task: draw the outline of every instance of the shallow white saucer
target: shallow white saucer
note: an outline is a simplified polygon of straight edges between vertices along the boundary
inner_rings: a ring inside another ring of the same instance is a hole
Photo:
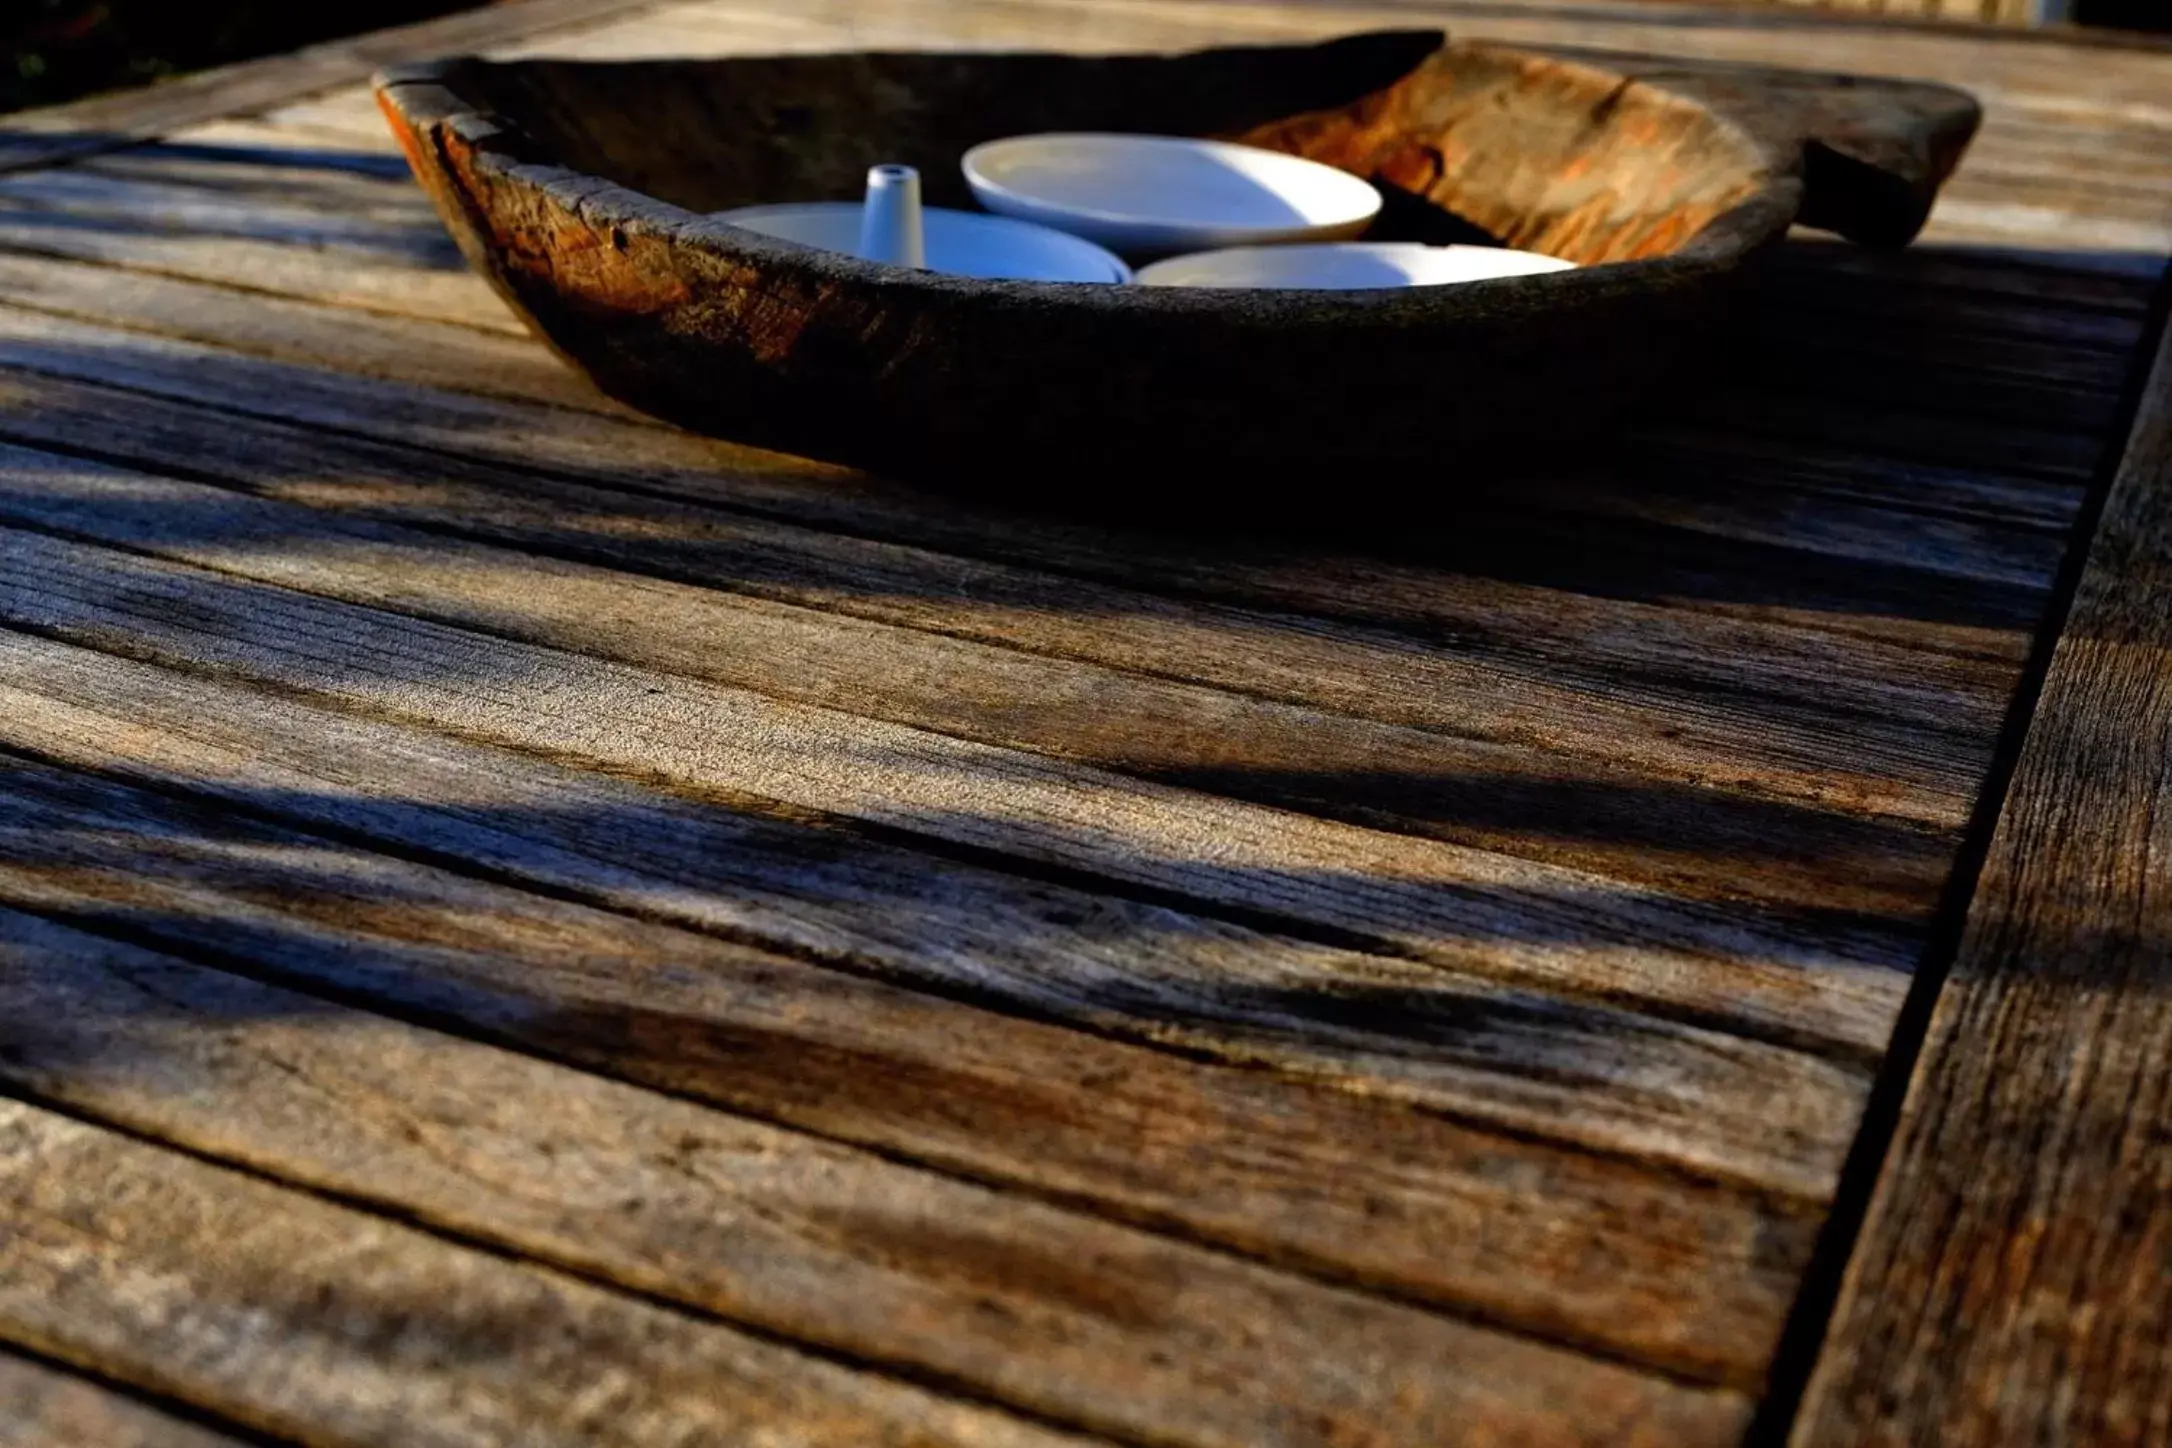
[[[923,218],[927,270],[976,278],[1059,282],[1120,283],[1132,280],[1132,270],[1119,258],[1091,242],[1057,230],[1007,218],[941,208],[925,208]],[[754,206],[715,214],[715,219],[784,240],[856,255],[861,238],[863,205],[857,201]]]
[[[1540,253],[1474,245],[1431,246],[1415,243],[1331,243],[1314,245],[1236,247],[1177,256],[1142,268],[1136,278],[1142,284],[1160,286],[1347,290],[1441,285],[1574,269],[1574,263]]]
[[[1064,230],[1127,253],[1150,254],[1255,243],[1345,238],[1359,235],[1381,209],[1381,193],[1358,176],[1292,155],[1224,142],[1173,137],[1101,133],[1043,133],[987,142],[966,152],[962,169],[978,200],[990,210]]]

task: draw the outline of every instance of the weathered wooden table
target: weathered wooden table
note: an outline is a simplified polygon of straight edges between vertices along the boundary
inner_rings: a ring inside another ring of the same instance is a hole
[[[2151,298],[2172,241],[2172,53],[2011,34],[1631,4],[1157,0],[531,0],[10,124],[0,152],[0,508],[0,1443],[41,1444],[1727,1444],[2161,1444],[2172,1440],[2172,899],[2172,380]],[[604,55],[950,45],[1139,49],[1424,20],[1471,35],[1938,77],[1976,90],[1989,120],[1922,245],[1888,257],[1806,238],[1775,261],[1740,362],[1595,465],[1547,465],[1505,484],[1442,467],[1452,520],[1333,533],[1180,532],[949,498],[672,432],[603,401],[520,331],[454,255],[399,163],[362,81],[377,62],[469,48]]]

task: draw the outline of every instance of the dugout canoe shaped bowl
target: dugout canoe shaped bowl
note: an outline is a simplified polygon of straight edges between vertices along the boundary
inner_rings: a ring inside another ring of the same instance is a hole
[[[1530,451],[1621,412],[1712,337],[1703,324],[1745,263],[1800,222],[1881,247],[1911,240],[1978,123],[1976,103],[1945,86],[1447,41],[1439,31],[1396,31],[1303,46],[1227,48],[1174,56],[882,53],[631,62],[445,60],[381,75],[378,96],[421,182],[468,259],[536,331],[610,396],[691,430],[938,480],[1184,479],[1239,488],[1258,471],[1387,464],[1426,468],[1429,484],[1476,448]],[[750,203],[856,199],[871,163],[919,166],[931,205],[971,206],[958,158],[981,140],[1045,130],[1118,130],[1231,138],[1320,160],[1374,180],[1389,198],[1372,237],[1436,241],[1484,238],[1573,260],[1578,269],[1455,286],[1373,291],[1247,291],[972,280],[894,267],[768,239],[710,215]]]

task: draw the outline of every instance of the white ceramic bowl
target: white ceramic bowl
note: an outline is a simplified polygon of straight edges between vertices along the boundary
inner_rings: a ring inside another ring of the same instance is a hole
[[[1441,285],[1573,269],[1574,263],[1540,253],[1474,245],[1431,246],[1415,243],[1331,243],[1314,245],[1237,247],[1178,256],[1141,268],[1136,278],[1142,284],[1158,286],[1348,290]]]
[[[1259,243],[1346,238],[1360,234],[1381,209],[1381,195],[1369,182],[1338,169],[1283,153],[1219,141],[1107,133],[1044,133],[996,140],[974,147],[963,157],[963,172],[977,199],[992,211],[1071,232],[1123,253],[1150,254]]]
[[[941,208],[926,208],[923,213],[925,260],[928,270],[976,278],[1061,282],[1120,283],[1132,280],[1132,270],[1119,258],[1091,242],[1057,230],[1007,218]],[[715,219],[784,240],[857,256],[864,208],[860,202],[825,202],[755,206],[715,214]]]

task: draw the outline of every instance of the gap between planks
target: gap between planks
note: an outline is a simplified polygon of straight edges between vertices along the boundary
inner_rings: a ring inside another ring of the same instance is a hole
[[[690,499],[769,509],[788,507],[798,521],[904,538],[925,547],[986,549],[996,535],[985,523],[926,493],[841,487],[849,473],[794,463],[806,483],[794,487],[770,464],[771,481],[749,478],[744,464],[719,477],[718,462],[761,458],[645,426],[619,435],[632,450],[666,453],[668,473],[654,481]],[[1546,606],[1520,609],[1513,637],[1541,638],[1558,623],[1565,601],[1560,591],[1511,582],[1454,580],[1452,576],[1384,563],[1374,565],[1365,587],[1344,584],[1342,597],[1325,591],[1335,585],[1282,565],[1270,548],[1246,580],[1251,601],[1418,633],[1463,632],[1482,640],[1495,635],[1484,623],[1459,623],[1455,605],[1478,590],[1498,604],[1522,596]],[[511,355],[533,364],[540,356],[520,347],[506,357],[484,352],[428,362],[432,350],[457,349],[455,339],[411,323],[372,338],[362,320],[292,303],[237,304],[212,329],[218,343],[305,364],[331,363],[344,369],[383,370],[405,381],[429,387],[465,386],[479,373],[503,376]],[[163,330],[173,336],[203,335],[212,317],[188,308],[196,289],[143,277],[71,275],[87,270],[47,264],[28,273],[34,292],[14,291],[13,300],[39,308],[140,327],[156,312],[175,313]],[[1758,605],[1674,598],[1642,602],[1585,597],[1577,605],[1582,613],[1612,608],[1662,619],[1671,614],[1715,613],[1738,622],[1713,628],[1756,626],[1759,616],[1779,611],[1769,642],[1746,653],[1753,659],[1808,622],[1827,630],[1881,632],[1874,624],[1842,614],[1819,615]],[[1075,570],[1096,550],[1062,544],[1098,535],[1053,518],[1036,530],[1007,524],[1004,547],[1036,549],[1035,564]],[[1159,578],[1164,592],[1200,567],[1190,552],[1142,535],[1125,541],[1156,549],[1152,569],[1131,568],[1125,579]],[[472,452],[492,429],[473,426],[497,404],[486,402],[464,408],[468,415],[431,441]],[[1986,647],[1973,639],[1984,630],[1957,630],[1934,624],[1912,624],[1910,637],[1940,644],[1947,633],[1963,651]],[[521,428],[566,437],[589,423],[554,425],[548,413],[529,413]],[[593,459],[612,455],[592,440],[584,450]],[[571,380],[548,363],[553,387]],[[441,398],[437,410],[464,410]],[[231,330],[246,318],[247,332]],[[707,452],[706,468],[694,456]],[[880,496],[880,513],[868,512]],[[617,471],[625,477],[624,452]],[[236,388],[242,399],[253,389]]]
[[[258,1442],[253,1434],[246,1440],[235,1437],[229,1427],[188,1412],[187,1406],[136,1391],[122,1391],[104,1382],[15,1351],[0,1349],[0,1402],[6,1405],[0,1424],[0,1441],[8,1448],[204,1448],[239,1448],[242,1441]]]
[[[763,490],[760,480],[748,477],[744,461],[736,470],[738,477],[719,477],[715,463],[734,457],[730,453],[711,445],[708,451],[709,467],[674,469],[668,478],[678,492],[735,506],[746,504],[764,505],[781,494],[773,482]],[[849,516],[854,508],[861,506],[859,498],[848,495],[840,498],[847,491],[835,485],[843,479],[819,469],[810,469],[806,487],[793,487],[787,482],[785,496],[790,497],[798,512],[831,527],[839,513]],[[437,427],[437,435],[428,439],[453,446],[474,445],[481,433],[494,430],[476,426],[484,421],[488,409],[479,412],[469,407],[472,418],[455,416],[462,408],[442,399],[437,409],[449,415]],[[877,529],[893,531],[899,526],[910,528],[916,511],[925,514],[941,514],[944,510],[940,501],[921,497],[910,498],[900,497],[884,509]],[[1550,609],[1520,608],[1517,632],[1521,634],[1537,628],[1544,634],[1546,612],[1559,613],[1559,593],[1544,593],[1526,588],[1522,590],[1533,603],[1545,598]],[[315,415],[297,418],[315,424],[361,429],[371,425],[367,413],[355,410],[367,405],[362,397],[357,397],[347,402],[344,416],[327,417],[321,407],[314,408]],[[211,400],[217,397],[200,378],[194,388],[167,378],[155,383],[146,382],[146,373],[139,367],[129,376],[118,379],[131,386],[158,385],[171,393]],[[1088,551],[1074,547],[1061,554],[1052,554],[1044,544],[1040,544],[1035,562],[1041,566],[1055,565],[1076,572]],[[1260,602],[1283,606],[1295,605],[1322,609],[1336,607],[1331,599],[1322,596],[1315,590],[1311,596],[1285,593],[1282,597],[1261,598]],[[668,440],[692,463],[696,459],[690,454],[702,451],[702,445],[691,439],[673,439],[670,435],[647,430],[640,435],[639,441],[653,440],[660,447]],[[1406,615],[1403,626],[1433,629],[1456,626],[1451,616],[1442,616],[1436,607],[1433,614]],[[1653,612],[1647,607],[1585,600],[1582,608],[1606,608],[1639,613],[1655,622],[1669,616],[1666,611]],[[1438,597],[1444,584],[1456,587],[1439,575],[1421,575],[1411,571],[1409,579],[1414,599],[1416,586],[1429,585]],[[278,377],[281,397],[287,391],[310,386],[310,378],[267,371],[266,378]],[[927,540],[945,547],[972,546],[955,528]],[[529,414],[521,420],[524,426],[513,434],[517,438],[535,432],[537,424],[547,425],[545,415]],[[1004,545],[1014,549],[1020,545],[1036,547],[1036,540],[1028,538],[1013,525]],[[1485,585],[1485,591],[1498,600],[1514,601],[1517,590],[1501,585]],[[400,421],[404,435],[415,436],[419,421],[411,406],[404,409],[409,415]],[[998,575],[984,574],[984,583],[975,586],[981,591],[1005,592]],[[1752,652],[1770,653],[1786,634],[1776,633]],[[854,607],[850,598],[832,596],[819,601],[826,606]],[[40,355],[48,367],[66,355],[48,347]],[[426,456],[416,456],[414,466],[423,469],[443,466],[441,462],[433,462]],[[938,618],[930,621],[938,630],[957,631],[962,626],[954,622],[947,623]],[[1151,581],[1155,575],[1135,569],[1126,576],[1134,581]],[[250,363],[237,359],[224,364],[245,374],[250,370]],[[384,394],[383,403],[399,409],[403,400],[399,395]],[[263,395],[261,389],[238,385],[234,390],[237,397],[253,393]],[[1273,580],[1272,575],[1254,575],[1286,589],[1295,579]],[[1910,663],[1900,672],[1910,675],[1921,674],[1920,664]],[[99,345],[107,350],[114,350],[113,334],[107,333]],[[1871,719],[1890,712],[1888,706],[1880,705],[1866,717]],[[748,495],[749,483],[769,494],[769,498]],[[218,363],[217,354],[200,353],[207,365]],[[71,364],[78,371],[93,365],[86,359]],[[1828,674],[1841,656],[1833,655],[1833,662],[1821,666]],[[275,403],[272,408],[295,414],[285,403]],[[776,466],[767,469],[780,482],[785,481]],[[1165,547],[1161,550],[1175,563],[1182,561]],[[985,552],[987,537],[986,530],[982,528],[980,547]],[[1648,659],[1639,664],[1640,670],[1649,668],[1654,661]],[[984,628],[977,630],[983,638],[995,638]],[[925,535],[930,525],[923,521],[919,530]],[[897,616],[893,608],[892,621],[911,621]],[[1471,592],[1470,585],[1460,585],[1466,596]],[[810,601],[808,594],[800,593],[795,598]],[[736,455],[738,459],[752,460],[743,452]],[[1393,569],[1384,570],[1390,579],[1394,577]],[[1450,597],[1440,597],[1437,602],[1450,602]],[[1390,623],[1396,620],[1381,618],[1377,622]],[[595,476],[595,469],[587,469],[587,476]],[[858,606],[864,611],[869,605],[863,601]],[[1262,686],[1255,684],[1248,691],[1256,691]],[[315,389],[320,398],[325,395],[322,389]],[[1083,537],[1073,528],[1072,537]],[[559,464],[561,470],[573,459]],[[508,416],[505,420],[510,425],[515,419]],[[84,375],[97,376],[95,369]],[[1469,728],[1467,723],[1451,727]],[[1851,744],[1859,745],[1861,740],[1851,740]],[[1016,585],[1011,585],[1009,591],[1016,592]],[[178,385],[184,391],[174,393]],[[628,441],[638,441],[629,435]],[[967,632],[976,631],[965,626]]]
[[[456,1448],[518,1441],[662,1445],[758,1439],[809,1448],[841,1442],[1034,1448],[1086,1441],[1001,1411],[931,1394],[549,1270],[466,1247],[11,1098],[0,1097],[0,1208],[11,1228],[0,1240],[0,1336],[35,1352],[162,1392],[262,1432],[315,1445],[394,1441]]]
[[[84,554],[26,533],[12,539],[21,616],[187,642],[206,658],[253,658],[338,696],[376,674],[387,707],[540,741],[642,769],[1102,877],[1335,928],[1443,963],[1640,998],[1767,1029],[1874,1048],[1903,956],[1842,921],[1821,930],[1496,853],[1331,821],[875,719],[848,698],[806,704],[677,673],[654,673],[654,655],[627,661],[598,637],[523,624],[537,606],[644,618],[669,596],[649,589],[647,606],[584,594],[583,582],[616,577],[524,555],[455,549],[449,575],[431,576],[447,545],[433,536],[354,523],[336,528],[196,485],[8,448],[9,488],[0,503],[15,520],[123,545],[129,554]],[[200,597],[183,619],[159,622],[118,594],[105,604],[74,597],[74,584],[39,602],[38,562],[78,567],[163,579]],[[413,658],[407,665],[315,643],[318,619],[339,619]],[[617,732],[545,716],[554,688],[590,693],[590,710],[617,698]],[[169,541],[182,514],[236,544],[209,552]],[[528,715],[488,685],[496,676],[529,679]],[[475,613],[457,600],[494,579],[514,587]],[[145,549],[196,565],[176,570],[138,558]]]
[[[1133,1442],[1273,1448],[1445,1437],[1456,1422],[1522,1420],[1553,1442],[1593,1433],[1554,1422],[1545,1398],[1594,1364],[1580,1357],[1317,1285],[554,1066],[271,988],[0,910],[0,995],[10,1002],[5,1079],[38,1100],[469,1239],[990,1401]],[[1666,1398],[1668,1389],[1601,1367],[1622,1400]],[[1711,1418],[1742,1413],[1742,1399],[1718,1393]]]
[[[2172,1333],[2162,1290],[2172,1187],[2164,1169],[2172,1108],[2163,1044],[2172,1034],[2166,1007],[2164,829],[2169,720],[2166,541],[2172,532],[2172,285],[2158,294],[2156,358],[2138,385],[2131,436],[2108,480],[2102,510],[2019,752],[1952,966],[1942,981],[1882,1162],[1859,1226],[1803,1397],[1791,1424],[1797,1448],[1828,1444],[2150,1442],[2172,1435]]]
[[[1904,818],[1852,817],[1837,807],[1730,799],[1718,776],[1732,741],[1701,730],[1671,753],[1636,747],[1657,731],[1617,708],[1587,748],[1596,763],[1578,764],[1559,730],[1542,751],[1501,734],[1488,743],[1307,708],[1091,664],[991,648],[964,637],[802,611],[800,599],[754,602],[736,592],[760,563],[733,559],[701,517],[651,508],[645,530],[629,503],[519,475],[479,490],[439,470],[434,486],[409,485],[402,456],[273,428],[204,428],[195,414],[136,395],[15,383],[0,374],[0,405],[16,403],[0,434],[229,482],[265,499],[253,504],[204,485],[170,480],[163,505],[113,492],[114,517],[69,507],[58,494],[13,495],[17,515],[314,592],[329,592],[752,689],[774,698],[829,705],[983,742],[1033,750],[1357,823],[1560,862],[1696,895],[1700,872],[1723,898],[1761,899],[1843,928],[1842,910],[1861,911],[1865,931],[1890,914],[1899,930],[1936,888],[1941,837]],[[393,595],[335,582],[336,552],[374,539],[413,559],[417,572]],[[500,548],[510,545],[539,560],[513,607],[484,603],[487,575],[519,568]],[[1602,832],[1627,826],[1602,807],[1610,794],[1634,800],[1643,820],[1611,846]],[[148,513],[188,516],[204,544],[175,543]],[[243,539],[294,538],[295,560],[283,566]],[[1814,790],[1835,788],[1845,776],[1813,757],[1801,768]],[[1574,785],[1577,822],[1551,820],[1548,804]],[[103,420],[96,438],[69,423],[72,418]],[[285,480],[338,478],[338,490]],[[1650,811],[1665,802],[1680,819],[1663,822]],[[1121,619],[1133,610],[1086,609]],[[1108,719],[1157,723],[1110,728]],[[297,501],[334,518],[294,510]]]
[[[1729,1022],[1780,1012],[1810,1028],[1859,1030],[1874,1055],[1902,980],[1888,971],[1741,951],[1740,928],[1660,900],[1573,889],[1570,876],[1358,832],[922,737],[820,712],[779,715],[765,702],[538,650],[7,529],[6,618],[17,625],[242,676],[562,758],[897,827],[904,837],[966,845],[1002,864],[1021,857],[1248,912],[1393,937],[1431,960],[1369,954],[1175,916],[1149,916],[1210,948],[1174,959],[1137,956],[1137,944],[1047,973],[1012,955],[928,958],[915,972],[1098,1028],[1297,1070],[1359,1090],[1495,1116],[1528,1129],[1659,1152],[1717,1169],[1824,1191],[1865,1074],[1860,1063],[1816,1058],[1752,1039],[1496,983],[1503,969],[1558,987],[1601,982],[1648,997],[1691,992]],[[1698,952],[1698,932],[1717,932],[1712,956]]]
[[[1936,540],[1917,538],[1919,554],[1925,544],[1932,544],[1922,562],[1913,562],[1908,554],[1891,549],[1881,558],[1874,553],[1880,527],[1891,533],[1892,525],[1874,514],[1851,533],[1835,532],[1831,540],[1821,540],[1814,534],[1798,545],[1791,538],[1784,516],[1760,535],[1752,525],[1730,527],[1702,519],[1699,512],[1658,508],[1646,496],[1648,489],[1629,490],[1616,486],[1611,500],[1605,487],[1563,479],[1570,489],[1562,503],[1598,501],[1603,506],[1611,505],[1623,519],[1703,532],[1739,543],[1806,548],[1811,554],[1828,553],[1834,558],[1859,557],[1892,568],[1911,566],[1933,572],[1950,571],[1956,579],[2004,583],[2025,590],[2038,584],[2050,567],[2047,560],[2028,550],[2034,540],[2006,540],[1980,527],[1969,535],[1973,547],[1937,547]],[[203,335],[204,310],[217,304],[217,293],[194,288],[163,289],[149,276],[136,285],[114,281],[101,288],[92,280],[96,273],[81,274],[71,289],[69,268],[26,275],[17,269],[14,301],[60,314],[92,317],[138,327],[160,314],[196,318],[192,328],[187,321],[163,329],[174,335]],[[327,288],[312,288],[319,300],[354,300],[358,284],[346,270],[326,267],[320,258],[309,261],[310,274],[346,277]],[[500,366],[507,358],[485,349],[463,369],[469,376],[496,369],[496,375],[504,375]],[[426,349],[434,342],[453,345],[445,329],[410,328],[407,342]],[[289,311],[279,314],[286,319],[282,334],[292,335],[297,325],[306,328],[308,311]],[[129,295],[99,303],[85,294],[94,288],[108,291],[120,285]],[[418,379],[438,385],[470,385],[452,380],[442,369],[434,375]],[[1736,507],[1772,507],[1754,492],[1736,503]],[[1985,547],[1991,548],[1996,564],[1969,561]],[[320,354],[295,353],[279,347],[278,352],[300,360],[317,361]],[[2011,384],[1996,377],[1978,379],[1988,389]],[[259,314],[254,320],[259,331],[275,317]],[[2084,389],[2068,388],[2074,398],[2094,398]],[[246,308],[243,298],[235,294],[227,305]],[[249,338],[220,337],[220,341],[250,343]],[[0,215],[0,233],[7,226],[4,216]],[[352,367],[354,359],[350,348],[346,364]],[[505,346],[500,339],[490,339],[490,345]],[[2108,354],[2093,366],[2113,360]],[[398,344],[388,335],[386,346]],[[187,301],[194,291],[196,304]],[[264,350],[260,341],[253,350]],[[388,314],[383,322],[396,320]],[[1564,483],[1554,484],[1558,493]],[[328,290],[336,296],[321,295]]]
[[[3,807],[19,861],[2,876],[6,896],[312,991],[434,1021],[821,1134],[1452,1309],[1691,1371],[1758,1371],[1817,1211],[1410,1114],[1392,1104],[1158,1055],[576,904],[732,906],[768,840],[834,862],[834,843],[646,795],[629,786],[253,697],[27,639],[9,651],[47,694],[9,693],[19,720],[8,739],[185,795],[12,763]],[[852,940],[864,956],[993,951],[940,918],[881,937],[907,890],[939,913],[951,894],[1003,948],[1071,964],[1099,936],[1063,893],[931,892],[915,863],[867,850],[858,866],[863,901],[824,905],[821,875],[790,856],[770,868],[808,901],[792,918]],[[1126,955],[1182,953],[1181,921],[1149,919],[1113,938]],[[132,727],[65,703],[71,662],[90,688],[131,698]],[[318,831],[249,823],[232,805]],[[398,796],[356,788],[363,778],[397,781]]]

